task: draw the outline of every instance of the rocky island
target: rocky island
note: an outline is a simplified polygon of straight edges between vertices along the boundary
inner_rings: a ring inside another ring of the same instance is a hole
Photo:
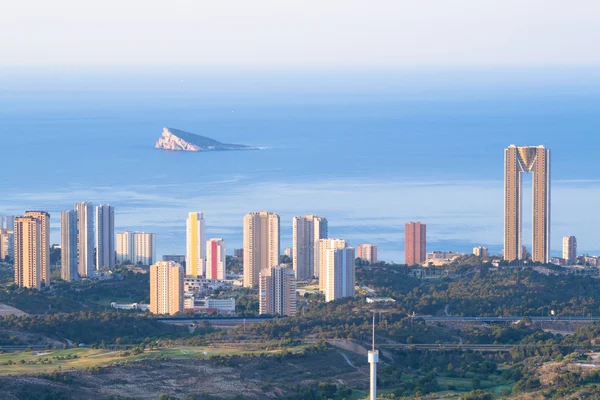
[[[173,151],[188,151],[192,152],[211,151],[244,150],[258,150],[257,147],[235,144],[229,144],[220,142],[211,138],[205,137],[176,129],[165,127],[160,138],[156,143],[155,147],[158,149]]]

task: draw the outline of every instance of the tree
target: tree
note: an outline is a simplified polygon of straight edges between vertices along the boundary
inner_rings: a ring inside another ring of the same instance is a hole
[[[490,393],[486,393],[480,390],[475,390],[462,397],[461,400],[492,400],[493,398],[491,394]]]

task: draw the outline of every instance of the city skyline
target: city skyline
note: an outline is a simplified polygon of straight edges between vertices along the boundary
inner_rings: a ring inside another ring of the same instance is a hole
[[[521,172],[535,169],[544,163],[536,163],[538,156],[536,152],[540,149],[546,149],[542,146],[534,147],[520,147],[512,146],[508,148],[515,147],[513,148],[517,149],[519,164]],[[445,251],[451,249],[455,252],[471,253],[469,246],[473,244],[472,238],[468,238],[460,243],[456,243],[449,246],[437,246],[433,249],[440,251]],[[554,249],[552,254],[556,257],[560,255],[560,246],[552,247],[548,246],[550,245],[545,245],[541,252],[548,255],[544,258],[536,258],[539,259],[548,260],[550,256],[549,250]],[[396,231],[396,232],[390,235],[386,238],[378,242],[378,245],[383,242],[384,248],[388,242],[389,243],[392,236],[397,236],[402,233],[400,231]],[[544,214],[540,214],[543,218],[540,219],[545,223],[545,228],[549,233],[550,229],[550,219]],[[287,229],[283,229],[280,235],[282,239],[289,243],[290,234]],[[485,246],[490,249],[490,254],[494,255],[498,255],[498,245],[489,246],[489,244]],[[544,193],[549,193],[549,182],[549,178],[545,178],[542,182],[544,187]],[[356,246],[356,243],[360,241],[360,239],[356,240],[353,240],[351,235],[335,235],[338,236],[345,236],[352,244]],[[298,217],[294,217],[292,220],[292,227],[291,237],[292,246],[294,243],[293,237],[294,233],[294,224]],[[77,203],[76,208],[88,207],[93,203],[89,202],[82,203]],[[539,237],[541,237],[543,242],[549,244],[549,235],[543,235]],[[94,237],[97,242],[96,238],[98,231],[99,227],[94,224]],[[173,251],[173,247],[169,247],[168,254],[177,253],[177,250]],[[595,253],[584,250],[582,250],[582,254],[589,254],[593,255]],[[6,220],[10,220],[11,216],[3,216],[2,221]],[[225,227],[218,225],[216,227],[217,231],[221,230]],[[381,259],[388,261],[397,261],[386,257]],[[544,176],[544,174],[538,173],[538,180],[540,176]],[[315,216],[312,214],[308,214],[304,217]],[[522,192],[527,192],[526,188],[521,189]],[[285,227],[286,221],[284,220],[283,226]],[[56,226],[51,230],[56,231]],[[406,240],[406,233],[405,231],[404,239]],[[549,171],[548,166],[544,169]],[[548,160],[549,158],[549,151],[547,151],[548,155]],[[530,156],[528,152],[533,153]],[[164,253],[163,251],[159,251],[159,253]],[[521,178],[516,181],[520,182]],[[239,236],[237,240],[239,244]],[[55,239],[52,243],[56,243]],[[536,257],[535,253],[532,257]],[[204,221],[203,216],[201,221]],[[532,252],[535,249],[531,248]],[[534,174],[534,181],[536,178]],[[98,255],[96,251],[96,258]],[[520,217],[519,220],[523,220]],[[456,247],[462,247],[459,249]],[[549,161],[547,162],[549,166]],[[97,243],[95,247],[97,248]],[[546,185],[548,188],[545,188]],[[549,200],[545,200],[546,202]],[[97,260],[95,263],[97,264]],[[505,186],[506,188],[506,181]],[[505,162],[506,165],[506,159]],[[114,208],[113,211],[114,214]]]

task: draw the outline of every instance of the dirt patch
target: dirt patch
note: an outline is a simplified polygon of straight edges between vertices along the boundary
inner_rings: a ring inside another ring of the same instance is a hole
[[[0,377],[0,385],[7,394],[7,399],[17,399],[24,389],[44,390],[61,394],[65,398],[104,399],[111,396],[119,396],[136,399],[156,399],[160,394],[165,393],[181,398],[191,395],[197,396],[208,395],[224,399],[231,399],[240,393],[246,399],[258,400],[273,399],[285,394],[295,392],[297,385],[304,386],[325,382],[332,382],[353,387],[368,387],[367,367],[355,369],[349,365],[341,354],[334,350],[323,353],[300,356],[274,357],[234,357],[230,358],[218,357],[210,359],[153,360],[97,369],[93,372],[84,370],[64,372],[71,382],[61,383],[42,379],[38,376]]]

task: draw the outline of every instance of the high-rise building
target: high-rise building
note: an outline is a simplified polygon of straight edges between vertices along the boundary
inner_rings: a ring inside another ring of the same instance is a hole
[[[11,229],[0,229],[0,261],[4,261],[8,256],[9,260],[14,258],[14,222]]]
[[[478,257],[487,258],[489,255],[488,249],[487,248],[482,246],[478,246],[478,247],[473,248],[473,255],[477,256]]]
[[[224,240],[220,238],[212,238],[207,241],[206,246],[206,278],[216,280],[226,280],[226,248]]]
[[[419,222],[411,222],[405,225],[405,263],[410,266],[422,263],[426,261],[427,252],[426,249],[426,225]]]
[[[377,245],[371,244],[362,244],[358,246],[357,251],[358,252],[357,257],[368,262],[370,264],[375,264],[378,262],[377,255]]]
[[[319,240],[324,239],[328,237],[328,223],[327,219],[316,215],[306,215],[302,217],[294,217],[293,222],[293,248],[292,252],[293,266],[296,276],[298,280],[307,280],[319,275],[319,258],[318,254],[319,246]]]
[[[242,249],[234,249],[234,257],[237,258],[243,259],[244,255],[244,250]]]
[[[568,265],[572,265],[576,263],[577,259],[577,242],[575,236],[567,236],[563,238],[563,258]]]
[[[177,255],[174,254],[170,255],[163,255],[162,257],[162,261],[172,261],[181,264],[185,263],[186,257],[185,255]]]
[[[291,248],[284,248],[283,253],[286,256],[291,259],[293,258],[293,249]]]
[[[94,212],[92,203],[88,202],[83,202],[75,204],[75,209],[77,213],[78,223],[78,237],[77,241],[78,251],[78,272],[80,277],[85,278],[92,277],[94,269],[95,258],[94,257],[95,242],[94,237]]]
[[[19,287],[34,288],[41,289],[42,275],[42,224],[40,220],[31,216],[22,216],[15,219],[14,230],[14,270],[15,282]]]
[[[172,262],[159,262],[150,266],[150,311],[154,314],[165,314],[172,315],[184,312],[184,271],[180,264]]]
[[[296,281],[293,270],[283,267],[270,267],[262,270],[260,274],[260,299],[259,310],[260,314],[266,314],[292,316],[296,315]]]
[[[76,210],[69,210],[61,212],[61,278],[65,281],[73,281],[79,279],[78,268],[78,218]]]
[[[107,205],[100,205],[96,207],[96,232],[95,236],[96,242],[96,269],[100,269],[103,267],[113,268],[115,265],[115,242],[114,207]]]
[[[533,216],[532,261],[537,262],[547,263],[549,259],[550,241],[550,151],[543,146],[531,147],[519,147],[512,145],[505,149],[505,210],[504,233],[504,259],[509,261],[521,259],[520,251],[523,245],[522,240],[522,172],[533,172]]]
[[[14,229],[15,216],[0,216],[0,229],[4,229],[9,231],[13,231]]]
[[[41,239],[40,248],[40,277],[41,281],[48,285],[50,284],[50,278],[51,274],[50,265],[50,214],[44,211],[27,211],[25,214],[26,217],[32,217],[36,219],[40,222],[40,241]]]
[[[355,295],[355,253],[354,248],[347,246],[347,242],[342,239],[321,239],[319,242],[320,274],[319,283],[320,290],[324,292],[327,301],[332,301],[341,298]]]
[[[122,264],[126,263],[146,265],[153,265],[156,259],[156,239],[154,233],[131,232],[116,233],[116,243],[117,263]]]
[[[280,243],[280,220],[278,215],[266,211],[261,212],[248,213],[244,218],[244,260],[243,264],[244,284],[245,287],[258,287],[260,272],[264,269],[273,267],[279,265]]]
[[[132,263],[132,259],[134,251],[133,249],[135,244],[134,237],[135,232],[121,232],[116,234],[116,261],[118,265]]]
[[[205,221],[202,212],[193,212],[189,214],[187,221],[187,239],[186,262],[186,276],[200,276],[205,274],[204,265],[206,255],[205,242],[206,244],[205,233]]]

